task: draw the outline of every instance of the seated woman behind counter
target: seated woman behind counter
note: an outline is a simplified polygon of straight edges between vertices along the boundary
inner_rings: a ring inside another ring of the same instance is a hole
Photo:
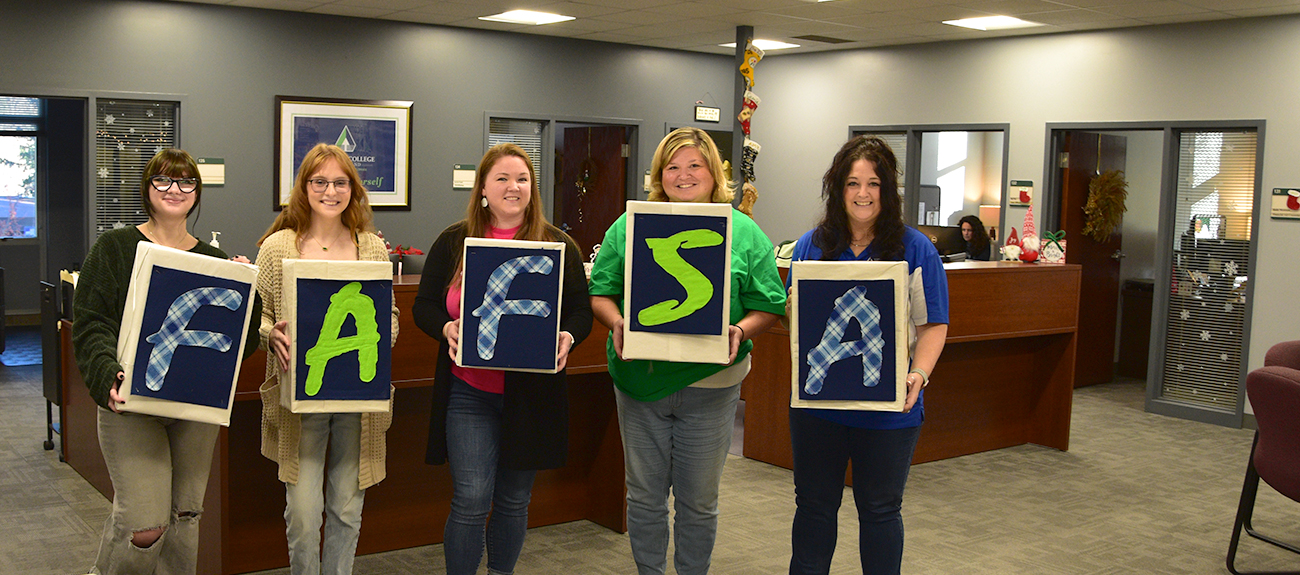
[[[989,236],[982,222],[977,216],[968,215],[961,218],[959,222],[963,238],[966,243],[967,260],[984,261],[991,261],[991,244]]]

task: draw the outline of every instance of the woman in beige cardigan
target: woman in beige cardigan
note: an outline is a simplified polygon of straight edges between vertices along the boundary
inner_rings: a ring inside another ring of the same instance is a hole
[[[282,261],[288,259],[389,261],[383,240],[370,231],[373,216],[359,174],[348,155],[338,146],[320,144],[309,151],[301,164],[287,205],[260,241],[258,288],[265,303],[261,320],[261,344],[268,351],[267,378],[261,389],[263,404],[261,453],[279,464],[279,479],[286,484],[286,520],[291,570],[294,575],[350,574],[358,540],[365,489],[385,479],[385,433],[391,422],[391,413],[294,414],[281,406],[278,373],[288,368],[290,357],[290,326],[280,315],[284,302],[281,291]],[[398,311],[394,302],[391,321],[392,341],[397,341]],[[323,553],[321,546],[322,513],[328,508],[324,528]]]

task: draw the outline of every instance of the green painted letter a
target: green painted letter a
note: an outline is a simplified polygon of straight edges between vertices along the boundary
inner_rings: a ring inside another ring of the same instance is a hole
[[[362,381],[369,382],[375,378],[378,359],[378,345],[380,338],[377,326],[375,305],[373,299],[361,293],[361,283],[352,281],[330,297],[330,303],[316,344],[305,353],[305,363],[310,367],[304,389],[308,396],[315,396],[322,386],[325,367],[331,359],[353,351],[359,352],[359,376]],[[339,334],[347,314],[355,318],[357,335],[340,338]]]

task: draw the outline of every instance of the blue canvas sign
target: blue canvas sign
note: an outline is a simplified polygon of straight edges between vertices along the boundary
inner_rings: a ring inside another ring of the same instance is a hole
[[[391,265],[386,262],[340,262],[317,260],[285,260],[284,281],[292,296],[286,296],[285,303],[292,343],[290,377],[282,378],[282,400],[292,412],[362,412],[387,411],[391,396],[392,296]],[[284,385],[287,378],[293,385]]]
[[[458,364],[465,367],[554,373],[557,369],[557,355],[564,266],[564,243],[466,238],[462,260],[464,264],[461,306],[461,331]]]
[[[250,266],[143,242],[139,244],[119,342],[119,356],[126,378],[120,392],[127,401],[123,408],[129,411],[227,425],[254,299],[256,271]]]
[[[726,364],[729,354],[729,337],[731,281],[731,208],[730,204],[649,202],[627,203],[624,287],[624,358]]]
[[[629,298],[630,315],[626,318],[632,331],[704,335],[719,335],[725,332],[727,321],[720,315],[723,304],[719,287],[727,282],[725,270],[730,255],[726,243],[728,218],[715,216],[660,214],[634,214],[636,235],[631,243],[631,257],[640,264],[632,267],[632,282],[637,288]]]
[[[792,371],[792,406],[852,409],[901,410],[906,394],[905,382],[908,341],[906,305],[906,262],[796,262],[792,267],[791,319]]]

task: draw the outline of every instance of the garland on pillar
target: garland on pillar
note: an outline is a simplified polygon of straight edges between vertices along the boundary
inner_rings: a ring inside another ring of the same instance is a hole
[[[761,100],[752,90],[755,84],[754,73],[757,64],[765,53],[750,41],[746,44],[743,61],[739,69],[744,80],[745,90],[742,104],[738,117],[743,132],[745,136],[740,161],[740,171],[742,179],[742,200],[737,209],[743,213],[752,217],[754,205],[759,197],[754,183],[756,179],[754,164],[761,147],[758,143],[750,138],[751,119]]]

